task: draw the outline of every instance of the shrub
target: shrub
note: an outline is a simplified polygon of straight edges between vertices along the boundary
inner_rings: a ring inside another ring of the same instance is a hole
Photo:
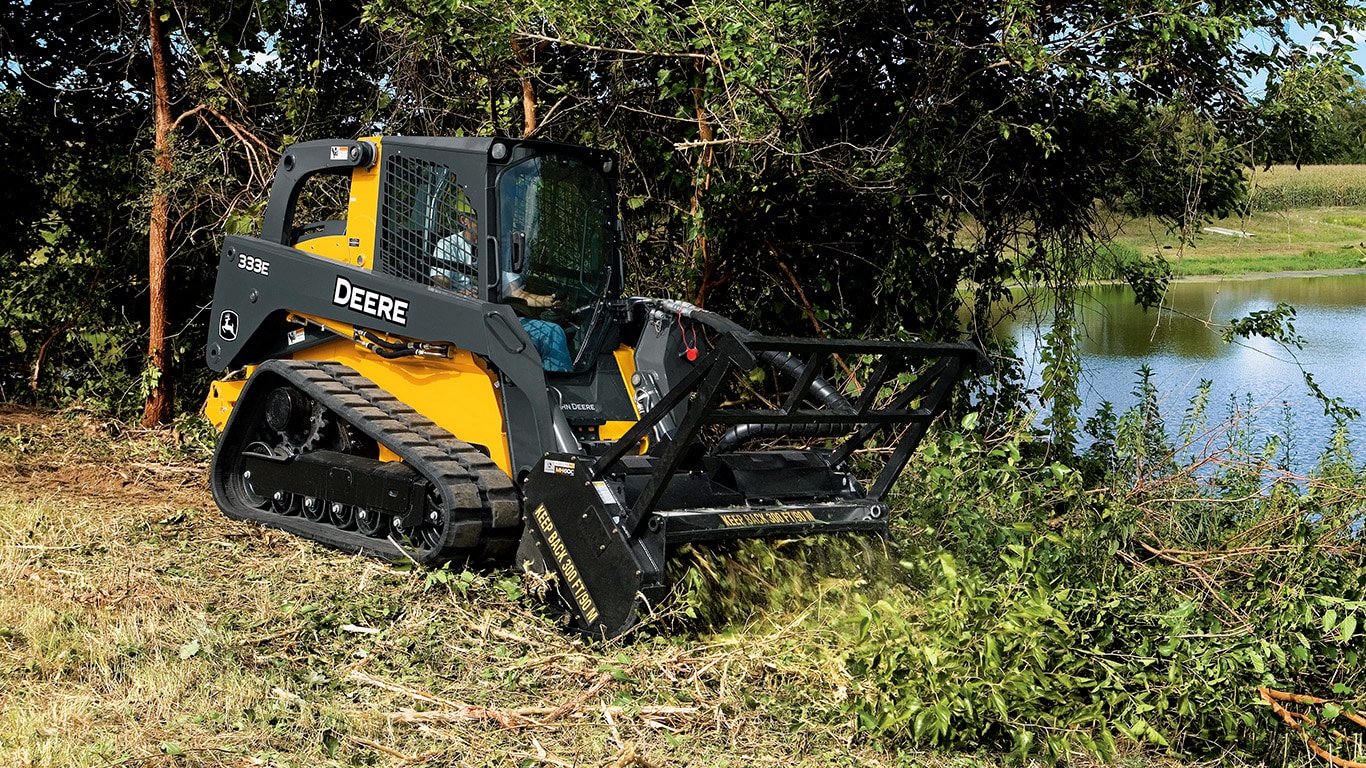
[[[1366,613],[1366,555],[1360,545],[1362,477],[1343,433],[1327,449],[1313,477],[1294,477],[1274,465],[1280,449],[1273,441],[1253,451],[1252,424],[1243,420],[1206,428],[1206,398],[1197,393],[1172,445],[1166,425],[1153,418],[1155,392],[1141,375],[1134,406],[1089,426],[1100,435],[1087,472],[1032,460],[1027,431],[995,438],[945,431],[928,445],[901,493],[915,509],[904,531],[900,587],[858,598],[845,659],[854,684],[849,705],[864,728],[895,745],[1011,748],[1019,755],[1062,756],[1079,749],[1107,759],[1123,739],[1144,743],[1186,756],[1232,755],[1273,762],[1304,753],[1295,735],[1259,699],[1259,688],[1270,687],[1333,700],[1320,711],[1325,722],[1360,705],[1366,690],[1361,661]],[[1316,736],[1344,758],[1361,748],[1331,735],[1329,723]],[[1188,446],[1213,444],[1198,453]]]

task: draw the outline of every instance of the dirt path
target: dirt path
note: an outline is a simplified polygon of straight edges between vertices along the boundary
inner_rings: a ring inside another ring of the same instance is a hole
[[[60,416],[8,404],[0,407],[0,440],[14,449],[0,453],[0,483],[30,500],[61,498],[75,502],[212,508],[213,502],[207,486],[207,464],[184,456],[160,455],[152,441],[145,440],[150,430],[132,430],[108,421]],[[123,441],[113,435],[126,435]]]

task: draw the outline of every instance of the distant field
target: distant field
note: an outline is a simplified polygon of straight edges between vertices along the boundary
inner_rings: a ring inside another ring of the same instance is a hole
[[[1122,257],[1162,253],[1177,275],[1217,275],[1309,270],[1366,268],[1366,165],[1301,166],[1279,165],[1251,171],[1251,189],[1246,213],[1210,222],[1187,243],[1157,220],[1142,218],[1122,223],[1113,244]]]
[[[1249,201],[1253,209],[1261,211],[1274,211],[1292,209],[1366,205],[1366,165],[1324,165],[1310,166],[1276,165],[1267,169],[1255,168],[1252,172],[1252,192]]]
[[[1366,204],[1357,206],[1294,209],[1274,212],[1252,212],[1245,216],[1217,220],[1195,235],[1192,242],[1182,244],[1180,236],[1169,232],[1161,223],[1148,219],[1136,219],[1125,223],[1115,239],[1116,246],[1122,249],[1131,248],[1137,254],[1162,253],[1178,275],[1225,274],[1303,270],[1366,268]],[[1216,228],[1245,234],[1223,234],[1211,230]]]

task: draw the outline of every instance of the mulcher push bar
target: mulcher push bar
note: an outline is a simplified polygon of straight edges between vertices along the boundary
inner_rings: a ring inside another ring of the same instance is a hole
[[[749,335],[725,334],[712,352],[592,465],[593,480],[603,479],[671,410],[695,392],[695,397],[668,445],[664,449],[645,488],[621,524],[627,535],[634,535],[653,510],[691,445],[699,441],[705,425],[765,424],[798,426],[827,424],[857,428],[831,455],[830,465],[840,465],[882,430],[899,425],[909,425],[867,495],[881,502],[924,435],[930,423],[946,407],[948,394],[969,366],[980,373],[990,369],[987,359],[975,345],[956,343],[916,343],[845,340],[817,340]],[[748,371],[757,364],[757,353],[768,351],[784,352],[805,360],[791,392],[780,408],[768,410],[720,408],[715,401],[723,383],[734,373]],[[860,396],[847,410],[800,408],[805,393],[829,356],[834,355],[871,355],[879,358]],[[933,361],[884,407],[874,407],[877,394],[894,374],[913,372],[914,362]]]

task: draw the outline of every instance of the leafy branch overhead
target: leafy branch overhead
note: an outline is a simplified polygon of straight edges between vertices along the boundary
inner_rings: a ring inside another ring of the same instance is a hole
[[[257,217],[272,153],[299,139],[383,133],[526,135],[613,148],[623,157],[627,249],[637,292],[691,298],[770,332],[804,332],[813,316],[829,333],[956,335],[960,286],[975,287],[973,334],[1005,286],[1018,281],[1061,292],[1090,275],[1126,271],[1102,245],[1112,228],[1110,211],[1156,215],[1181,232],[1242,200],[1242,167],[1257,158],[1309,153],[1328,130],[1334,99],[1352,84],[1349,29],[1364,25],[1363,10],[1351,2],[1057,3],[1028,0],[897,2],[731,1],[590,3],[529,0],[328,0],[315,4],[194,0],[119,1],[86,13],[65,5],[22,2],[6,22],[0,73],[18,183],[5,190],[10,238],[0,256],[12,272],[42,247],[37,234],[64,232],[55,254],[79,283],[100,269],[124,278],[99,291],[82,315],[46,352],[49,371],[86,363],[95,353],[81,334],[124,326],[102,397],[122,409],[140,374],[148,280],[140,275],[149,200],[164,191],[169,207],[167,348],[172,382],[195,372],[216,235]],[[8,380],[30,371],[43,329],[61,326],[76,299],[57,299],[47,312],[17,288],[5,288],[9,337],[0,341],[0,366]],[[153,16],[165,28],[172,157],[152,148],[152,64],[146,27]],[[1296,45],[1285,30],[1287,19],[1325,30],[1313,46]],[[35,398],[69,390],[69,380],[42,377]],[[1132,271],[1151,293],[1160,290],[1162,269]],[[171,159],[171,171],[129,163],[128,157]],[[35,284],[37,274],[23,271],[14,286]],[[82,161],[110,158],[100,170]]]
[[[1017,278],[1066,288],[1078,276],[1104,269],[1108,255],[1093,246],[1109,234],[1105,208],[1157,216],[1188,232],[1207,215],[1229,212],[1242,198],[1241,168],[1274,136],[1289,135],[1322,115],[1302,107],[1351,82],[1350,39],[1335,36],[1311,50],[1289,40],[1282,19],[1343,29],[1361,21],[1361,10],[1346,2],[1300,8],[1273,3],[1132,5],[1125,3],[1054,4],[1016,0],[967,4],[690,2],[599,5],[489,0],[456,3],[377,1],[366,12],[386,30],[386,49],[412,78],[398,90],[423,100],[423,128],[519,133],[527,124],[508,82],[515,77],[533,85],[540,107],[536,135],[611,145],[626,155],[636,259],[669,290],[763,318],[758,324],[799,325],[803,314],[773,264],[774,253],[808,279],[803,288],[813,304],[846,326],[945,334],[951,327],[952,292],[965,280],[991,294]],[[1269,84],[1265,98],[1251,98],[1247,88],[1260,77]],[[513,48],[535,55],[512,59]],[[906,273],[924,278],[907,286]]]

